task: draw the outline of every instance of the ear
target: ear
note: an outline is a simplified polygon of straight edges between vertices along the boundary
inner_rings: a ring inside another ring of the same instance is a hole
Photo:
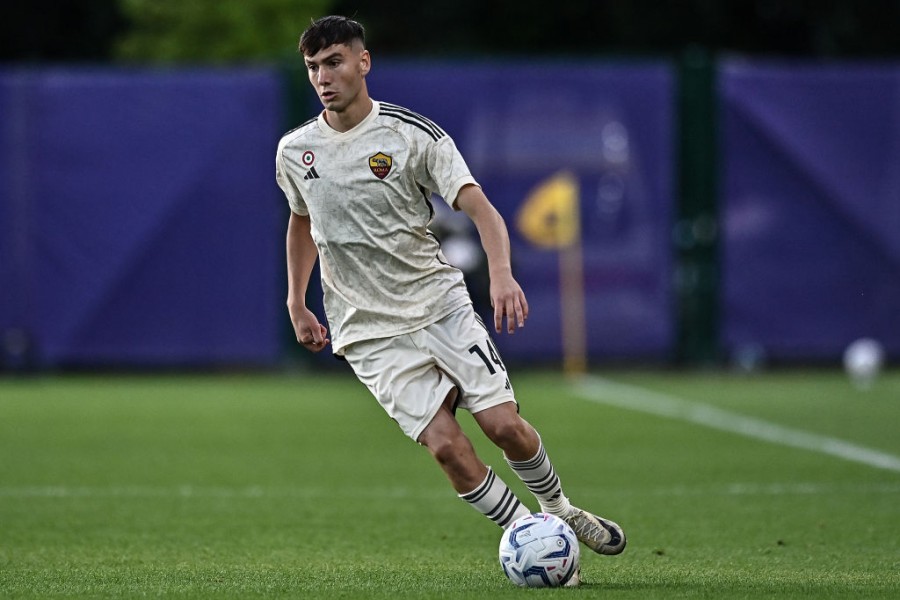
[[[360,71],[363,76],[367,75],[371,68],[371,57],[369,51],[364,49],[360,54]]]

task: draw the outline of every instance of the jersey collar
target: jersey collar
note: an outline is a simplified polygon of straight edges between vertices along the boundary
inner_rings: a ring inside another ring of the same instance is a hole
[[[320,112],[317,121],[318,127],[322,134],[329,137],[346,139],[354,136],[365,129],[368,125],[371,122],[378,116],[380,104],[378,101],[372,100],[372,107],[369,114],[359,123],[351,129],[345,132],[338,132],[329,125],[325,119],[325,111]]]

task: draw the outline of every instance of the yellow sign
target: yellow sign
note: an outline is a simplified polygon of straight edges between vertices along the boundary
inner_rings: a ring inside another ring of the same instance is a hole
[[[568,171],[562,171],[541,183],[531,191],[518,211],[516,222],[517,228],[526,239],[537,246],[544,248],[561,248],[572,245],[580,237],[579,186],[576,177]]]

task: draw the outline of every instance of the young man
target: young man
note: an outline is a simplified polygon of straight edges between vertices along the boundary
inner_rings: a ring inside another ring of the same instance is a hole
[[[494,330],[512,333],[525,325],[529,305],[511,271],[509,237],[503,220],[477,184],[451,138],[431,120],[404,108],[370,99],[365,83],[372,64],[361,24],[341,16],[319,18],[301,35],[300,46],[311,83],[325,108],[320,115],[283,136],[277,150],[276,177],[292,208],[287,231],[288,308],[299,344],[316,353],[331,342],[334,353],[343,357],[407,436],[429,449],[460,497],[503,528],[528,512],[502,480],[480,460],[454,416],[458,408],[469,410],[487,437],[503,451],[509,465],[535,496],[542,510],[565,519],[583,543],[600,554],[618,554],[625,548],[625,537],[619,525],[570,505],[535,429],[521,417],[504,366],[485,326],[474,312],[461,272],[444,261],[437,239],[427,229],[433,215],[431,196],[435,191],[454,209],[464,211],[474,222],[488,259]],[[332,335],[304,303],[315,260],[319,259],[325,308]]]

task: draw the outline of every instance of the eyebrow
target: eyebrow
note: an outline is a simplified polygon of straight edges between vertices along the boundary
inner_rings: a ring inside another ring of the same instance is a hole
[[[317,61],[306,58],[305,61],[307,65],[313,65],[323,63],[328,61],[333,58],[337,56],[341,56],[342,53],[339,51],[335,51],[327,55]]]

